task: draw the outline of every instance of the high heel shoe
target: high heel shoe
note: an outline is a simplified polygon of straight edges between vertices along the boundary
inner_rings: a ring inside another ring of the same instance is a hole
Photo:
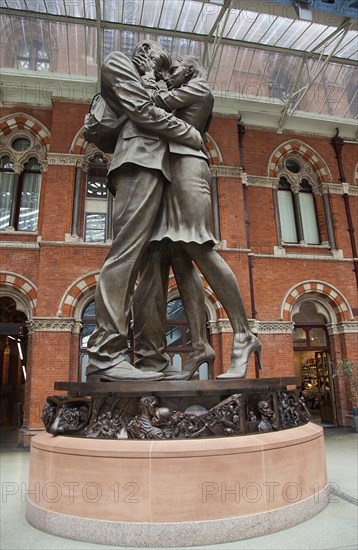
[[[165,376],[165,381],[170,380],[190,380],[202,364],[207,363],[209,368],[213,365],[215,358],[215,353],[211,346],[207,343],[203,346],[196,350],[194,350],[189,354],[188,359],[184,368],[182,371],[176,374]]]
[[[256,336],[252,335],[250,339],[240,343],[239,339],[243,335],[235,335],[233,348],[231,356],[231,363],[229,369],[224,373],[217,376],[217,378],[244,378],[247,371],[250,354],[255,353],[258,361],[259,367],[261,370],[261,344]]]

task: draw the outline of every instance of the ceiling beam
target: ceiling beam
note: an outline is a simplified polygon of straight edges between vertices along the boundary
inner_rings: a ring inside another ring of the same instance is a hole
[[[101,29],[110,29],[132,31],[132,32],[152,34],[158,36],[178,37],[190,40],[204,43],[204,49],[213,44],[217,37],[161,28],[156,28],[105,21],[101,20],[100,22],[95,19],[75,18],[70,16],[49,14],[4,8],[0,8],[0,14],[19,18],[42,20],[58,23],[67,23],[92,27],[96,27],[100,24]],[[228,45],[232,46],[250,48],[302,57],[302,50],[296,50],[288,48],[267,45],[259,43],[240,40],[229,39],[221,36],[215,51],[215,56],[220,45]],[[330,56],[330,60],[336,63],[341,63],[354,66],[358,65],[357,61],[346,58]],[[326,57],[316,53],[312,53],[311,59],[319,59]],[[227,12],[225,9],[223,15]]]
[[[346,20],[341,26],[329,35],[326,39],[322,41],[314,48],[313,52],[308,52],[302,56],[301,62],[297,72],[295,80],[290,92],[285,101],[285,105],[278,126],[277,132],[280,133],[284,130],[287,120],[297,109],[301,101],[326,68],[327,64],[331,61],[335,51],[339,48],[342,41],[350,29],[350,20]],[[317,51],[322,48],[339,36],[339,38],[330,54],[325,56]],[[318,59],[323,62],[319,66],[314,74],[310,73],[309,60],[314,59],[313,55],[319,55]],[[303,82],[302,76],[305,68],[306,70],[306,77]]]

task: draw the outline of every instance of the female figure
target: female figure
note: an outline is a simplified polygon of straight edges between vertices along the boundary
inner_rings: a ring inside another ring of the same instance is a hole
[[[239,288],[234,274],[228,265],[213,247],[215,243],[211,230],[211,219],[210,172],[206,155],[199,155],[188,147],[179,147],[170,142],[171,183],[165,187],[162,204],[151,238],[152,244],[146,256],[146,261],[134,299],[134,332],[136,351],[139,359],[135,366],[154,369],[155,365],[148,360],[148,356],[157,360],[155,348],[162,353],[164,348],[166,300],[169,266],[172,265],[187,316],[192,335],[193,350],[183,371],[165,379],[190,379],[202,363],[212,364],[215,355],[206,338],[203,289],[192,261],[196,264],[219,299],[228,316],[234,332],[234,336],[230,367],[220,378],[244,378],[247,370],[249,358],[252,352],[260,354],[261,346],[258,339],[250,331]],[[203,68],[195,58],[185,56],[176,60],[165,79],[168,91],[153,91],[151,96],[157,106],[172,112],[178,118],[192,125],[203,135],[208,129],[212,117],[213,97],[208,84],[204,78]],[[153,315],[161,316],[163,330],[158,338],[150,332]],[[199,282],[201,286],[201,293],[197,292]],[[199,293],[203,297],[199,306]],[[150,306],[145,305],[149,300]]]

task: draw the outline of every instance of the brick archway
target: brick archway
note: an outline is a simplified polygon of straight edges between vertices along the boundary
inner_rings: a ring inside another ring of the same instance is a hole
[[[201,273],[199,274],[204,288],[205,300],[206,308],[210,318],[209,319],[210,322],[215,322],[219,319],[227,317],[223,308],[220,302],[204,278]],[[168,289],[168,301],[180,296],[179,290],[178,288],[173,274],[169,276]]]
[[[269,177],[276,177],[279,167],[279,165],[284,157],[294,154],[301,156],[309,162],[318,176],[321,182],[328,182],[333,181],[328,167],[322,158],[316,151],[306,144],[297,140],[291,140],[285,143],[284,143],[277,147],[270,157],[268,165],[268,173]]]
[[[68,288],[63,297],[60,303],[58,314],[61,317],[75,317],[76,309],[79,303],[87,292],[95,290],[99,276],[99,272],[95,272],[87,275],[81,278],[74,283]]]
[[[7,136],[15,131],[27,131],[35,137],[47,153],[49,150],[51,134],[47,128],[39,121],[30,115],[19,112],[4,117],[0,122],[0,137],[2,135]]]
[[[12,297],[14,297],[16,302],[16,295],[20,296],[27,306],[31,315],[27,317],[32,316],[32,318],[35,314],[37,302],[37,287],[28,279],[16,273],[8,272],[0,272],[0,290],[2,295],[4,290],[9,290]]]
[[[86,149],[89,144],[86,140],[86,139],[83,132],[83,126],[77,133],[74,138],[71,145],[69,153],[79,155],[84,155],[86,151]]]
[[[320,295],[328,301],[332,307],[337,317],[338,322],[348,321],[353,319],[353,313],[347,301],[340,291],[331,285],[323,281],[311,280],[313,281],[303,281],[297,284],[288,291],[282,303],[281,309],[280,320],[285,321],[291,321],[293,309],[298,300],[304,296],[314,295]]]
[[[205,140],[204,140],[206,152],[209,158],[209,161],[210,165],[216,165],[223,164],[223,162],[221,154],[219,149],[216,143],[213,139],[209,134],[205,134]]]

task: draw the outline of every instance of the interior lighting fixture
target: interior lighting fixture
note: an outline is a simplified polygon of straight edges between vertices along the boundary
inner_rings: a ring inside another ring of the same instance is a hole
[[[23,360],[23,355],[20,341],[18,339],[17,344],[19,356],[22,362]]]
[[[26,381],[27,374],[26,373],[26,369],[24,365],[22,365],[22,369],[25,381]]]
[[[294,8],[298,16],[301,20],[310,21],[310,23],[313,19],[312,12],[309,6],[309,1],[307,0],[296,0],[294,4]]]

